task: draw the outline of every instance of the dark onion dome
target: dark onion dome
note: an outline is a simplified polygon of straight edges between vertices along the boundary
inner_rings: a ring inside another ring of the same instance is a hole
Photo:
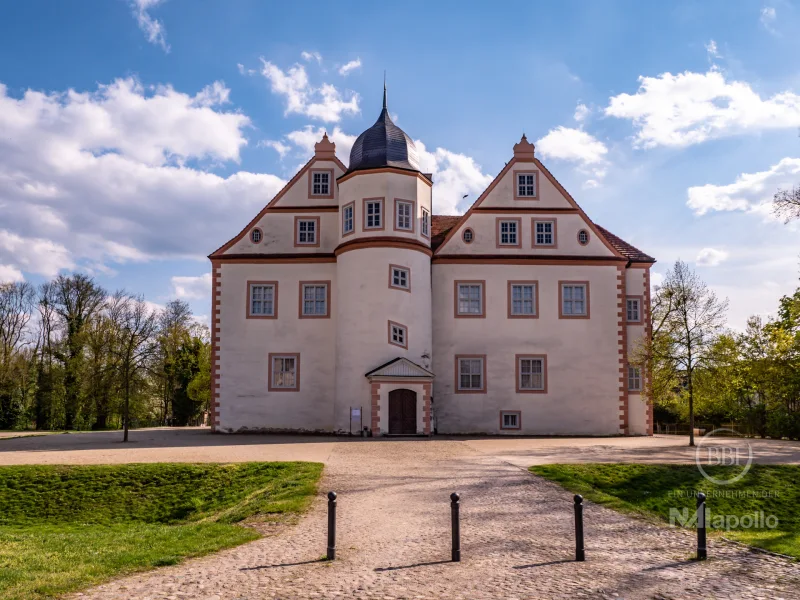
[[[392,167],[415,171],[420,171],[417,150],[411,138],[402,130],[394,124],[388,112],[386,98],[386,89],[384,85],[383,109],[374,125],[359,135],[351,149],[348,173],[355,171],[372,169],[384,167]]]

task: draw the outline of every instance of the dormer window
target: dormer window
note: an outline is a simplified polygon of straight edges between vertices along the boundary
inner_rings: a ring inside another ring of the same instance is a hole
[[[514,171],[515,184],[514,195],[514,200],[525,200],[538,199],[538,171]]]
[[[310,172],[309,187],[309,196],[320,198],[333,198],[332,188],[333,170],[331,169],[312,169]]]

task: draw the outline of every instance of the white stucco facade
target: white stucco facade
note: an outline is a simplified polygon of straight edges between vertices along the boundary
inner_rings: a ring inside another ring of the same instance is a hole
[[[653,414],[646,398],[646,372],[634,366],[648,331],[650,257],[594,224],[534,155],[534,147],[523,138],[504,169],[463,217],[435,216],[431,177],[415,170],[390,166],[349,171],[336,157],[334,145],[325,138],[317,146],[315,156],[241,232],[212,255],[212,420],[215,431],[309,431],[346,433],[364,426],[370,434],[651,435]],[[529,301],[512,303],[523,292]],[[361,412],[355,423],[353,408]]]

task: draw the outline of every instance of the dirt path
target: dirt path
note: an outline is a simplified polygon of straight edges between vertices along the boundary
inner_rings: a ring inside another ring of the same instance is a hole
[[[592,504],[586,507],[587,563],[571,562],[573,547],[572,496],[560,488],[494,456],[482,453],[468,443],[451,441],[384,441],[369,443],[334,444],[329,456],[320,495],[310,512],[290,531],[201,559],[112,582],[78,596],[84,598],[131,600],[157,599],[250,600],[265,598],[602,598],[629,600],[643,598],[800,598],[800,565],[721,543],[710,543],[710,560],[705,563],[689,562],[695,537],[689,532],[650,525]],[[339,493],[339,559],[332,564],[318,561],[325,554],[326,508],[323,493],[331,488]],[[451,491],[462,492],[462,563],[450,563],[449,498]]]

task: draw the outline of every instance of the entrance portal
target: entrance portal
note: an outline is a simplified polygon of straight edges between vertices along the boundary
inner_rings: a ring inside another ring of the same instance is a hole
[[[417,434],[417,395],[414,391],[407,389],[399,389],[389,392],[389,434]]]

